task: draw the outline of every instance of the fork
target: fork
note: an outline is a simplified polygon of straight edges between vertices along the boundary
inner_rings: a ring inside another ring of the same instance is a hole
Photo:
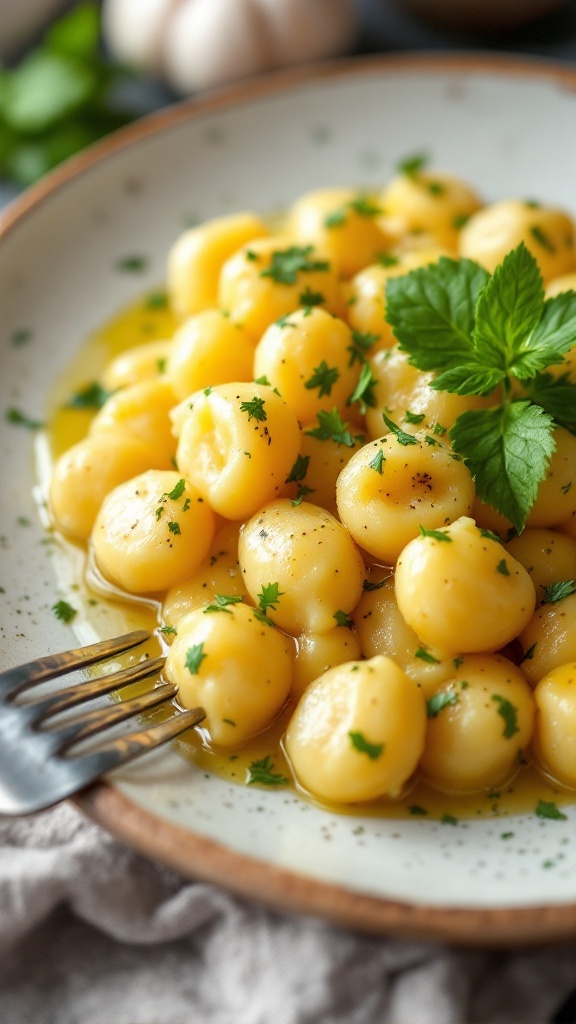
[[[125,635],[41,658],[0,673],[0,815],[29,814],[49,807],[74,794],[104,774],[146,752],[154,749],[205,719],[205,710],[198,708],[179,712],[163,722],[108,740],[105,745],[89,752],[73,751],[76,744],[144,711],[170,700],[177,693],[177,687],[169,683],[162,683],[142,695],[85,712],[71,722],[51,723],[52,716],[95,698],[157,674],[164,664],[164,657],[146,659],[128,667],[77,683],[24,702],[19,697],[40,683],[103,661],[129,650],[150,638],[146,630],[136,630]]]

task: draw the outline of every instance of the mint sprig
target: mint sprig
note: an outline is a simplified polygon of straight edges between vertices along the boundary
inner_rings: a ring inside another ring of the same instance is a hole
[[[565,353],[576,343],[576,292],[565,292],[545,301],[542,279],[538,264],[523,242],[490,274],[471,261],[441,258],[438,263],[388,281],[386,292],[387,316],[402,349],[410,355],[409,362],[424,371],[436,372],[431,388],[464,395],[489,395],[499,386],[500,397],[491,408],[467,411],[458,417],[449,434],[454,448],[474,475],[478,496],[509,519],[521,533],[555,449],[553,430],[558,424],[576,433],[576,386],[566,374],[556,379],[545,370],[550,366],[561,363]],[[523,385],[527,398],[516,398],[518,380]]]

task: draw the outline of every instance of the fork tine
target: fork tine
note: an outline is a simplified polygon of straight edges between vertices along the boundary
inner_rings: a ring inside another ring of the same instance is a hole
[[[203,708],[197,708],[181,711],[168,720],[116,739],[93,753],[75,756],[71,755],[66,759],[69,763],[81,765],[83,775],[90,773],[93,779],[110,771],[145,753],[153,750],[191,728],[201,723],[207,715]]]
[[[60,728],[55,727],[49,731],[55,740],[55,749],[61,752],[72,745],[143,711],[156,706],[174,697],[178,690],[176,685],[169,683],[163,683],[146,693],[117,704],[113,704],[103,708],[98,708],[85,714],[78,721]]]
[[[43,657],[0,673],[0,694],[5,696],[18,694],[31,686],[59,675],[67,673],[124,652],[142,643],[151,636],[146,630],[137,630],[122,636],[102,641],[86,646]]]
[[[158,673],[164,665],[165,657],[160,657],[153,659],[148,659],[110,674],[76,684],[26,706],[30,711],[32,721],[38,721],[44,719],[96,697],[106,694],[130,684]]]

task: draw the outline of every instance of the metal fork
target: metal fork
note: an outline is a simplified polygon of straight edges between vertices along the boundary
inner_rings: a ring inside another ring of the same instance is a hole
[[[40,683],[105,660],[127,651],[148,639],[150,635],[142,629],[125,635],[45,657],[0,673],[0,815],[23,815],[47,808],[75,793],[104,774],[145,752],[150,751],[199,723],[206,717],[202,708],[178,712],[166,721],[109,740],[96,750],[73,752],[77,743],[143,711],[170,700],[178,689],[171,684],[162,683],[142,695],[88,711],[70,722],[51,723],[50,719],[57,714],[92,699],[157,674],[165,663],[162,657],[147,659],[130,666],[93,679],[89,679],[25,702],[19,700],[20,695]]]

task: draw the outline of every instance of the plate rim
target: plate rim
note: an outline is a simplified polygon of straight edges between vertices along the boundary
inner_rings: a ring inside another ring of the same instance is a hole
[[[317,917],[335,925],[366,933],[455,943],[471,947],[525,947],[569,940],[576,935],[576,903],[485,907],[456,906],[440,907],[365,894],[260,860],[162,818],[144,809],[108,781],[100,781],[73,799],[74,807],[141,854],[164,863],[186,878],[212,883],[242,898],[254,899],[272,909]],[[401,53],[354,56],[275,72],[209,92],[203,96],[184,99],[138,119],[66,161],[11,202],[0,215],[0,243],[30,215],[56,193],[115,154],[185,122],[308,85],[366,75],[463,72],[496,72],[501,75],[543,79],[576,93],[576,68],[549,58],[488,51],[406,51]]]

